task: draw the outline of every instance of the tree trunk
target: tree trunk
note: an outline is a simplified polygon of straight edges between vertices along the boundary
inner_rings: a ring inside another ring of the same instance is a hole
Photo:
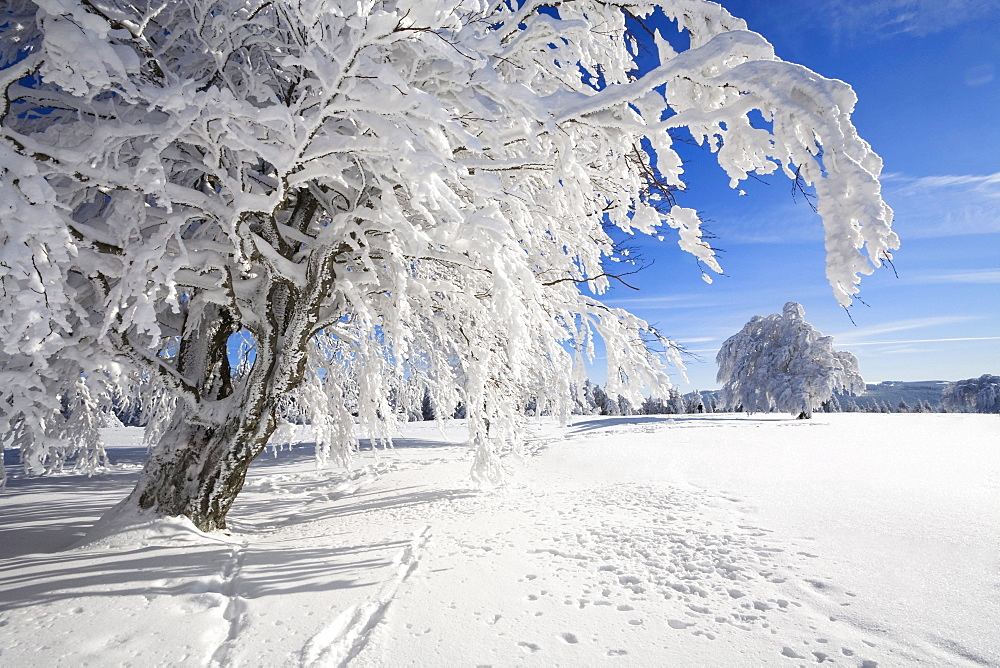
[[[320,306],[332,288],[337,257],[351,248],[342,244],[308,260],[308,285],[304,290],[278,276],[262,271],[270,285],[258,292],[265,297],[252,310],[261,316],[251,326],[240,322],[236,308],[206,300],[189,302],[177,355],[176,375],[184,379],[187,396],[179,401],[132,494],[115,510],[120,513],[136,507],[165,516],[188,516],[201,531],[226,529],[226,516],[242,487],[250,464],[262,452],[275,429],[279,399],[300,387],[306,374],[308,341],[316,330]],[[230,337],[246,325],[255,343],[255,360],[244,378],[234,382],[228,358]],[[316,213],[319,202],[303,191],[295,200],[293,219],[302,229]],[[288,261],[292,261],[298,245],[271,238]],[[264,219],[258,226],[262,235],[276,228],[273,219],[267,226]]]
[[[158,514],[170,516],[187,516],[202,531],[226,529],[226,516],[243,485],[247,471],[253,459],[263,451],[276,425],[272,410],[263,415],[237,414],[221,424],[213,425],[198,424],[191,421],[182,407],[176,413],[145,467],[135,489],[124,504],[146,510],[152,509]]]

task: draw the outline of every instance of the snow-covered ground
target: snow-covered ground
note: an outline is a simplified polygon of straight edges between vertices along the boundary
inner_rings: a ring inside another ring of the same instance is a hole
[[[73,546],[100,515],[129,491],[144,455],[136,430],[107,430],[114,470],[92,478],[71,475],[28,481],[15,476],[0,502],[0,666],[99,665],[374,666],[651,665],[1000,665],[1000,420],[996,415],[838,414],[798,422],[782,415],[582,418],[566,429],[538,421],[529,458],[512,466],[511,483],[498,492],[472,490],[462,425],[410,424],[392,452],[363,454],[355,471],[316,470],[305,445],[259,460],[231,516],[231,535],[203,535],[178,519],[155,522]]]

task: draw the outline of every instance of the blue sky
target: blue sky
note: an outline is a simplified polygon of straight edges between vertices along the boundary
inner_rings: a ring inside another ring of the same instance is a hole
[[[641,292],[619,288],[605,296],[608,302],[638,313],[703,360],[688,362],[689,384],[674,376],[683,391],[716,387],[714,357],[724,339],[740,330],[749,317],[779,312],[787,300],[803,304],[807,320],[825,334],[834,335],[835,347],[855,353],[866,381],[956,379],[1000,372],[1000,9],[998,0],[725,0],[721,3],[773,43],[779,56],[853,85],[859,98],[853,122],[884,160],[883,194],[895,213],[894,227],[903,242],[893,261],[899,276],[884,268],[864,280],[860,297],[869,305],[857,304],[851,309],[854,325],[837,303],[824,277],[823,237],[820,222],[801,197],[793,198],[790,181],[781,176],[767,176],[767,185],[750,181],[741,186],[748,196],[738,197],[709,156],[688,166],[688,188],[679,203],[699,209],[716,236],[725,275],[705,285],[693,259],[677,250],[674,242],[641,242],[642,254],[655,264],[631,279]]]

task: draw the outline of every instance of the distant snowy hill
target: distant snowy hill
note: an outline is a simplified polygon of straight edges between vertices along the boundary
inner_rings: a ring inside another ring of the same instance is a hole
[[[929,380],[927,381],[885,381],[875,384],[867,383],[865,394],[858,396],[837,394],[838,398],[844,405],[848,401],[853,401],[862,409],[870,408],[874,402],[878,401],[881,406],[887,403],[895,410],[902,400],[913,409],[919,401],[926,400],[934,410],[939,410],[944,389],[950,381]],[[718,390],[703,390],[699,392],[706,401],[711,400],[718,404]],[[695,393],[688,393],[684,398],[690,398]]]
[[[886,381],[876,384],[867,384],[865,394],[859,397],[851,397],[860,407],[864,408],[872,405],[872,402],[876,400],[883,404],[887,402],[895,409],[901,400],[911,407],[915,406],[918,401],[927,400],[935,410],[940,408],[942,393],[949,381],[932,380],[907,382],[901,381]]]

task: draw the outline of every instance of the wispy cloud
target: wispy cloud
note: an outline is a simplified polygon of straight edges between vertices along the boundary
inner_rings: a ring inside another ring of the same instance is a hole
[[[998,6],[994,0],[821,0],[814,5],[841,39],[849,39],[867,35],[891,36],[897,34],[928,35],[959,25],[984,18],[996,12]]]
[[[684,337],[677,340],[683,344],[704,343],[713,341],[717,341],[719,339],[712,337]]]
[[[988,63],[975,66],[968,69],[965,74],[965,82],[967,86],[973,87],[986,85],[994,81],[995,75],[995,67]]]
[[[974,284],[995,284],[1000,283],[1000,269],[989,269],[985,270],[971,270],[936,273],[919,274],[907,278],[908,282],[915,283],[951,283]]]
[[[949,325],[976,320],[975,316],[937,316],[932,317],[908,319],[895,321],[872,327],[853,330],[834,335],[835,345],[839,347],[843,346],[868,345],[872,343],[870,338],[889,333]]]
[[[957,342],[985,341],[1000,340],[1000,336],[991,336],[987,337],[948,337],[940,338],[918,339],[879,341],[854,342],[849,345],[853,346],[878,345],[894,345],[905,344],[928,343]]]
[[[887,182],[891,184],[899,183],[903,184],[897,190],[909,194],[919,194],[930,188],[943,188],[968,187],[991,197],[1000,197],[1000,171],[992,174],[982,175],[935,175],[920,177],[913,177],[898,173],[887,173],[882,176],[883,183]]]
[[[709,307],[719,304],[721,299],[715,297],[707,298],[703,295],[692,294],[660,295],[641,297],[614,297],[603,300],[607,305],[627,309],[642,309],[646,310]]]
[[[939,175],[915,177],[897,173],[882,175],[883,196],[896,213],[894,227],[903,238],[927,238],[1000,232],[1000,172],[983,175]]]
[[[975,234],[1000,233],[1000,171],[989,174],[959,174],[916,176],[899,173],[884,173],[881,178],[884,199],[894,210],[894,228],[902,239],[951,237]],[[821,222],[803,203],[794,201],[790,196],[783,199],[770,198],[736,216],[725,217],[711,227],[719,234],[723,246],[728,243],[780,243],[811,242],[822,237]],[[771,182],[783,188],[781,180],[775,177]]]

